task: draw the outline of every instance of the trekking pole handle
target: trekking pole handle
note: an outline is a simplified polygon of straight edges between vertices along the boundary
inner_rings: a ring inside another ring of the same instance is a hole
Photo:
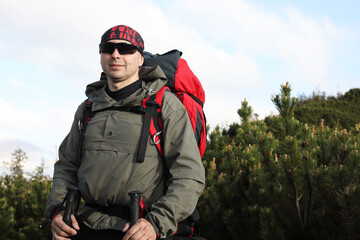
[[[139,191],[134,191],[127,193],[129,194],[131,198],[130,213],[130,228],[139,220],[140,212],[140,204],[141,192]]]
[[[71,227],[72,226],[71,213],[72,215],[74,204],[75,206],[76,197],[78,190],[73,188],[68,187],[67,189],[68,191],[66,198],[66,202],[65,211],[63,216],[63,220],[67,225]]]

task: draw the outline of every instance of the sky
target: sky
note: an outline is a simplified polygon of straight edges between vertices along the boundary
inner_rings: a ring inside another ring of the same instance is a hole
[[[145,50],[154,53],[164,53],[173,49],[181,50],[190,67],[200,80],[206,92],[205,111],[207,122],[212,129],[216,126],[225,127],[234,122],[241,122],[237,112],[245,98],[260,119],[277,112],[270,98],[280,92],[281,85],[289,82],[293,90],[292,95],[296,97],[303,95],[309,96],[314,91],[320,91],[332,96],[359,87],[360,77],[359,59],[360,51],[360,1],[354,0],[288,0],[221,0],[139,0],[135,1],[115,0],[96,1],[92,0],[1,0],[0,5],[0,110],[0,175],[8,172],[3,165],[3,161],[10,161],[15,149],[20,148],[27,153],[28,159],[24,165],[24,171],[31,172],[44,161],[46,174],[52,176],[54,163],[57,158],[57,149],[69,131],[76,108],[86,97],[84,93],[86,85],[99,79],[101,71],[98,47],[101,35],[109,28],[121,24],[129,25],[141,34],[145,42]]]

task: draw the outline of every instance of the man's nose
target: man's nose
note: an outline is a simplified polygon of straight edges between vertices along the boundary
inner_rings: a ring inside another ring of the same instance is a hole
[[[121,55],[118,50],[119,49],[115,48],[113,54],[112,52],[112,57],[115,58],[119,58]]]

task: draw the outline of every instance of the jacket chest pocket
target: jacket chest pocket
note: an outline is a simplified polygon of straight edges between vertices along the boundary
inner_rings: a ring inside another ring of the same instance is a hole
[[[140,141],[140,136],[143,123],[143,116],[139,114],[128,112],[113,111],[108,114],[104,130],[104,139],[116,142],[122,145],[127,147],[131,152],[135,151],[139,141]]]
[[[113,151],[132,154],[136,154],[139,144],[144,119],[143,115],[130,112],[116,111],[108,111],[104,112],[100,112],[95,115],[88,124],[85,134],[84,147],[88,149],[105,150]],[[146,152],[146,156],[157,156],[157,149],[153,146],[152,140],[149,136],[149,141]]]

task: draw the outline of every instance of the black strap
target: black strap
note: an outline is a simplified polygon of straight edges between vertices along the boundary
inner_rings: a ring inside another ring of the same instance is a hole
[[[157,110],[155,101],[156,95],[152,95],[146,102],[146,109],[144,121],[141,134],[139,147],[137,157],[137,162],[140,163],[144,162],[146,151],[147,144],[150,133],[150,126],[152,117],[155,115],[155,111]]]
[[[90,117],[93,117],[96,113],[106,111],[112,110],[117,111],[124,111],[131,112],[135,113],[140,114],[146,113],[146,111],[144,107],[140,106],[122,106],[120,107],[116,106],[113,106],[109,107],[97,110],[91,112],[92,116]]]
[[[194,212],[184,220],[182,222],[178,223],[177,231],[176,231],[175,235],[180,236],[191,236],[200,235],[199,230],[197,224],[198,220],[200,219],[200,215],[196,207],[194,211]]]
[[[85,100],[85,107],[82,121],[79,122],[80,126],[80,134],[79,145],[77,155],[78,162],[80,165],[82,154],[82,148],[84,136],[87,124],[91,117],[92,113],[91,112],[92,106],[92,102],[90,99],[86,99],[88,100]]]

